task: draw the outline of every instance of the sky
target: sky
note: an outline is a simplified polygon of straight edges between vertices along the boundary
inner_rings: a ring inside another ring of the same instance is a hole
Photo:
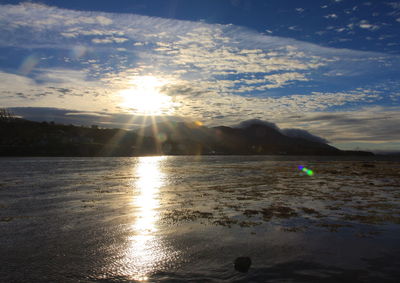
[[[95,124],[106,127],[134,128],[140,126],[144,117],[151,115],[157,120],[187,120],[200,121],[208,126],[234,125],[248,119],[258,119],[277,124],[281,128],[300,128],[329,141],[333,145],[341,149],[400,150],[400,1],[370,0],[312,0],[308,1],[288,0],[129,0],[101,1],[48,0],[42,1],[0,1],[0,106],[9,108],[22,117],[40,120],[52,120],[75,124]]]

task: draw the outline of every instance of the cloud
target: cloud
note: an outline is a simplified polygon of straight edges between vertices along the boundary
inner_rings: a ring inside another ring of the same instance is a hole
[[[107,27],[99,27],[97,26],[96,28],[92,28],[84,29],[80,27],[72,27],[67,29],[67,30],[60,32],[60,36],[61,35],[68,38],[75,38],[81,36],[123,36],[124,32],[123,31],[110,29]]]
[[[325,139],[312,134],[305,130],[301,129],[281,129],[274,123],[257,119],[251,119],[242,122],[236,125],[231,126],[237,128],[245,128],[249,127],[253,125],[259,125],[268,127],[276,130],[289,137],[301,138],[312,141],[317,142],[323,143],[327,143],[329,142]]]
[[[96,18],[97,22],[101,25],[108,25],[112,24],[113,21],[109,18],[104,16],[96,16]]]
[[[385,4],[391,7],[396,10],[399,9],[400,9],[400,3],[398,2],[385,2]]]
[[[279,131],[280,130],[278,126],[274,123],[268,122],[269,121],[264,121],[257,119],[251,119],[242,122],[236,125],[235,125],[231,127],[240,128],[245,128],[249,127],[253,125],[257,125],[266,126],[274,129]]]
[[[21,85],[28,86],[32,86],[35,84],[34,81],[24,76],[4,72],[0,72],[0,87],[6,85],[10,86],[9,87]],[[10,84],[10,82],[13,82],[13,84]],[[4,87],[3,90],[5,89]]]
[[[46,69],[38,69],[29,77],[4,72],[0,72],[0,103],[6,107],[13,107],[22,105],[33,106],[47,106],[62,105],[68,107],[76,107],[83,110],[94,110],[101,109],[105,103],[109,105],[110,109],[115,109],[116,102],[114,97],[109,96],[108,90],[104,88],[104,84],[94,80],[89,80],[86,72],[81,70],[73,70],[54,68],[48,68]]]
[[[264,77],[267,81],[274,83],[267,88],[277,87],[281,87],[288,84],[289,82],[296,81],[308,81],[308,80],[304,74],[295,72],[290,72],[286,73],[283,73],[271,75],[268,75]]]
[[[207,92],[204,88],[197,87],[194,85],[192,86],[188,84],[182,83],[178,83],[176,84],[169,84],[165,85],[160,88],[160,92],[172,97],[177,96],[187,96],[194,97],[194,98]]]
[[[130,114],[118,113],[112,113],[99,111],[95,112],[85,111],[79,111],[68,109],[48,107],[15,107],[10,109],[11,112],[20,117],[26,119],[39,122],[46,121],[48,122],[53,121],[57,123],[66,124],[84,125],[85,126],[97,125],[101,127],[110,128],[134,129],[151,124],[153,119],[148,119],[147,117],[138,115],[134,116]],[[164,117],[154,117],[155,122],[175,121],[178,122],[185,121],[184,119],[177,117],[172,117],[166,116]]]
[[[390,108],[376,107],[369,107],[358,111],[345,111],[328,113],[320,112],[312,112],[298,113],[295,115],[286,114],[279,116],[272,117],[275,122],[270,122],[262,120],[269,116],[264,114],[264,118],[248,120],[236,125],[236,127],[245,127],[255,123],[265,125],[276,129],[289,136],[306,138],[313,141],[324,142],[331,141],[335,147],[343,145],[344,148],[351,149],[350,144],[364,142],[364,148],[373,149],[376,143],[378,148],[381,143],[397,143],[400,139],[400,134],[397,130],[397,126],[400,122],[400,109],[395,107]],[[13,113],[24,118],[36,121],[55,121],[59,123],[70,124],[78,124],[90,126],[94,124],[105,127],[115,127],[127,129],[134,129],[139,127],[145,123],[150,123],[151,119],[147,119],[143,116],[119,113],[79,111],[67,109],[36,107],[19,107],[10,109]],[[175,121],[185,121],[185,119],[177,117],[167,116],[165,117],[155,117],[156,121],[160,122],[168,120]],[[229,114],[221,115],[223,120],[217,119],[218,123],[213,126],[227,125],[225,118],[229,117]],[[276,123],[283,127],[283,129],[279,128]]]
[[[325,15],[324,18],[331,19],[335,19],[339,17],[335,14],[327,14],[329,15]]]
[[[218,123],[231,124],[236,124],[238,120],[246,120],[255,118],[265,120],[280,121],[280,118],[289,115],[294,115],[298,113],[306,113],[324,111],[335,107],[357,103],[370,103],[380,98],[378,94],[360,91],[357,96],[352,93],[316,93],[309,95],[291,95],[283,97],[265,97],[261,98],[245,97],[234,95],[216,95],[212,93],[202,94],[195,97],[188,95],[179,95],[173,98],[180,103],[177,113],[184,117],[189,117],[195,120],[200,120],[209,125],[218,125]],[[222,121],[215,121],[216,117],[220,117],[224,117]],[[288,124],[284,126],[288,128],[293,128],[294,124]]]
[[[304,128],[323,137],[328,139],[336,144],[353,142],[385,143],[383,142],[398,142],[400,139],[400,133],[397,129],[397,126],[400,122],[400,107],[391,107],[371,106],[355,111],[340,111],[328,113],[320,112],[309,112],[292,117],[288,116],[277,119],[278,122],[283,124],[300,125]]]
[[[297,26],[291,26],[287,28],[290,30],[295,31],[301,31],[301,28]]]
[[[60,68],[41,68],[36,70],[36,75],[34,76],[35,80],[44,82],[49,83],[58,83],[71,84],[71,85],[80,83],[87,80],[87,73],[82,70],[75,70]]]
[[[330,143],[326,139],[316,136],[305,130],[301,129],[282,129],[281,132],[282,133],[285,135],[290,137],[301,138],[312,141],[322,143]]]
[[[11,53],[10,61],[24,56],[36,59],[23,63],[14,70],[7,69],[0,72],[0,102],[6,106],[34,106],[62,107],[83,111],[95,112],[107,107],[108,111],[130,113],[128,109],[121,108],[118,92],[132,88],[132,81],[141,76],[154,76],[166,82],[157,90],[171,97],[180,106],[175,109],[175,116],[196,118],[212,125],[216,118],[220,124],[234,124],[239,121],[254,118],[278,121],[286,116],[301,113],[308,117],[312,113],[347,110],[346,115],[351,119],[358,116],[360,109],[384,102],[387,106],[398,106],[398,100],[393,89],[384,90],[375,86],[369,86],[370,82],[386,82],[387,78],[397,78],[400,57],[395,55],[325,47],[293,39],[269,35],[234,25],[211,24],[130,14],[121,14],[75,11],[38,4],[25,3],[17,5],[0,5],[0,46]],[[346,31],[377,30],[381,24],[358,20],[346,27],[332,26],[331,30],[342,34]],[[327,124],[326,130],[310,123],[310,132],[318,134],[328,132],[327,137],[332,140],[334,130],[343,131],[337,124]],[[289,120],[282,123],[286,128],[297,128],[297,121]],[[50,53],[45,61],[41,61],[43,49]],[[349,137],[345,129],[343,136]]]
[[[106,37],[104,38],[94,38],[93,37],[92,42],[97,44],[112,43],[122,43],[128,41],[128,39],[127,38],[119,37]]]
[[[367,20],[363,20],[358,24],[360,28],[365,29],[367,29],[373,31],[377,30],[381,27],[380,26],[375,24],[370,24]]]

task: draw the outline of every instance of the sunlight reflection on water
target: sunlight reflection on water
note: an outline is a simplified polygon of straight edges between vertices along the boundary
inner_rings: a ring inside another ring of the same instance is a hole
[[[157,232],[157,221],[159,216],[157,210],[160,206],[159,199],[159,189],[163,186],[165,177],[161,170],[162,162],[166,157],[141,157],[135,169],[135,174],[138,178],[134,185],[138,192],[132,204],[137,208],[135,221],[132,225],[132,235],[128,240],[129,242],[124,261],[126,266],[129,270],[129,276],[134,280],[147,280],[150,273],[156,269],[162,261],[168,257],[165,246]]]

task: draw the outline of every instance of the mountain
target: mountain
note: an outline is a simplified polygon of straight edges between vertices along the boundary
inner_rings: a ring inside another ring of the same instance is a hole
[[[69,125],[65,125],[43,122],[36,122],[20,119],[8,119],[0,121],[0,156],[134,156],[168,154],[173,155],[306,155],[373,155],[373,153],[353,151],[349,152],[343,151],[324,143],[324,139],[311,135],[302,135],[303,137],[285,135],[276,125],[267,122],[247,123],[243,124],[239,127],[231,127],[223,126],[208,128],[197,122],[173,122],[155,123],[149,126],[133,131],[118,129],[100,128],[96,126],[88,127]]]
[[[166,154],[186,155],[211,154],[215,153],[215,151],[218,145],[214,130],[203,126],[198,123],[192,122],[166,122],[162,123],[157,123],[138,130],[136,133],[140,136],[149,137],[157,141],[162,152]]]
[[[139,130],[137,134],[157,140],[163,153],[168,154],[192,154],[251,155],[284,154],[282,155],[349,155],[349,154],[325,143],[298,137],[291,137],[283,134],[282,131],[271,123],[248,123],[241,127],[232,127],[222,126],[210,128],[195,123],[175,122],[162,123],[154,124]],[[369,155],[372,153],[358,152],[351,152],[351,154],[358,155]]]

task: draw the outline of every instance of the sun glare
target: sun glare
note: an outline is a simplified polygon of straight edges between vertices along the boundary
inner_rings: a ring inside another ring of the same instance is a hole
[[[160,92],[161,87],[168,83],[168,81],[164,79],[159,78],[152,76],[141,76],[137,77],[131,81],[132,87],[131,87],[120,92],[122,100],[121,106],[129,109],[133,111],[137,114],[148,115],[156,115],[169,114],[173,112],[173,108],[174,104],[171,97]]]
[[[129,238],[129,244],[125,253],[122,266],[126,267],[125,274],[137,281],[147,281],[149,275],[156,270],[160,263],[169,259],[172,253],[167,253],[163,241],[157,233],[158,229],[159,214],[158,210],[160,206],[159,200],[160,189],[163,188],[165,176],[162,170],[163,162],[167,159],[164,157],[140,157],[134,172],[137,178],[136,182],[133,185],[133,189],[137,194],[132,204],[136,209],[134,220],[132,227],[132,234]]]

